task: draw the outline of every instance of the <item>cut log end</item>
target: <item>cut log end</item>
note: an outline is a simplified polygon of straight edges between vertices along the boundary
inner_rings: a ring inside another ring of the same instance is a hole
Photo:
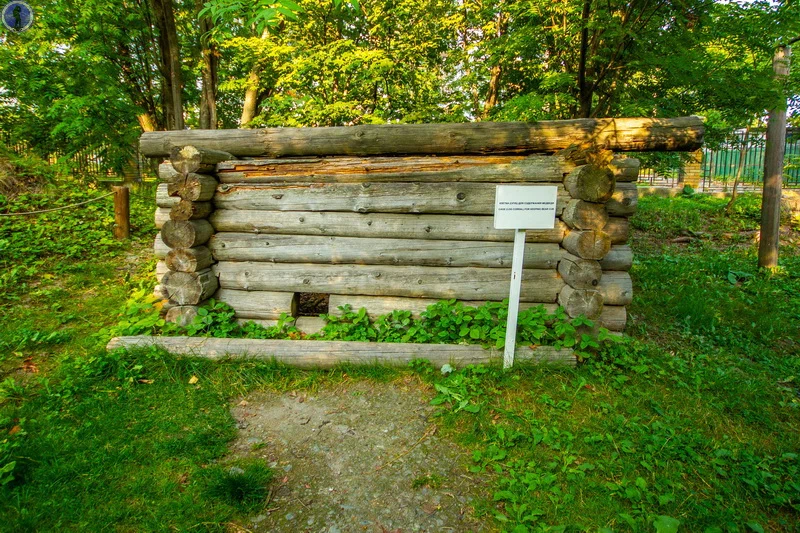
[[[565,286],[560,293],[558,299],[558,304],[562,306],[570,317],[584,316],[590,319],[594,319],[600,316],[603,309],[604,300],[602,295],[598,290],[588,289],[575,289],[569,286]]]
[[[603,203],[609,200],[614,192],[615,186],[614,176],[611,170],[606,167],[601,167],[591,164],[578,167],[566,177],[564,183],[565,187],[572,197],[578,199],[590,202],[596,202]]]
[[[609,235],[603,231],[589,230],[584,231],[572,231],[567,234],[562,242],[562,246],[572,254],[584,259],[600,260],[609,252],[611,245],[611,239]]]
[[[169,297],[171,302],[178,305],[196,305],[212,296],[218,287],[218,281],[209,268],[203,271],[194,273],[180,272],[171,271],[166,273],[161,280],[161,284]]]
[[[171,148],[170,156],[170,160],[175,171],[184,176],[190,173],[201,171],[210,172],[214,171],[217,163],[234,159],[237,159],[228,152],[217,150],[212,150],[190,146],[176,147]]]
[[[206,220],[177,221],[173,220],[169,220],[163,223],[161,230],[161,235],[165,244],[171,248],[192,248],[206,243],[210,238],[214,231],[210,223]]]

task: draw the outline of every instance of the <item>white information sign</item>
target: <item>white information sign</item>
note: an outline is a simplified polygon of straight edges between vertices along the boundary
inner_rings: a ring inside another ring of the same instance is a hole
[[[494,223],[494,229],[515,229],[507,326],[504,354],[504,369],[513,366],[516,345],[516,337],[524,253],[526,229],[554,229],[557,198],[557,186],[507,186],[503,185],[496,188]]]
[[[550,229],[554,228],[557,197],[557,186],[512,186],[498,185],[496,189],[494,224],[495,229]]]

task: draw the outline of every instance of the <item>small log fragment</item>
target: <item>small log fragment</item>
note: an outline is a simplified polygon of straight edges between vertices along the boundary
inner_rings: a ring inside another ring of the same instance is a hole
[[[179,221],[169,220],[161,227],[161,235],[164,242],[171,248],[192,248],[206,243],[214,232],[213,226],[206,220],[201,220]]]
[[[569,286],[565,286],[560,293],[558,297],[558,304],[564,308],[569,317],[585,316],[585,318],[594,319],[601,315],[604,303],[603,297],[598,290],[588,289],[575,289]]]
[[[182,327],[188,326],[194,319],[197,315],[198,306],[190,305],[178,305],[172,306],[166,311],[165,321],[174,323]]]
[[[157,207],[155,210],[154,219],[154,224],[155,228],[160,230],[164,224],[166,222],[170,220],[169,215],[170,209]]]
[[[608,214],[603,204],[575,199],[568,201],[560,218],[572,229],[591,230],[602,230],[608,222]]]
[[[609,235],[603,231],[593,230],[589,230],[579,231],[575,230],[568,233],[561,244],[569,252],[583,259],[601,260],[609,251],[611,246],[611,239]]]
[[[185,200],[179,200],[181,201],[171,208],[170,215],[171,220],[176,221],[183,221],[203,219],[207,218],[213,210],[211,202],[193,202]]]
[[[326,324],[325,320],[319,317],[302,316],[297,318],[294,325],[300,331],[309,335],[317,333],[324,328]]]
[[[178,197],[183,200],[195,202],[204,202],[212,199],[218,184],[217,180],[212,176],[201,174],[191,173],[184,179],[182,177],[168,184],[168,194],[173,197]]]
[[[168,296],[165,290],[162,285],[158,284],[156,285],[155,285],[153,294],[157,299],[162,300],[167,300]],[[164,310],[162,306],[162,310]]]
[[[632,300],[633,290],[631,276],[626,272],[604,271],[600,283],[597,288],[603,296],[604,302],[610,305],[617,305],[622,306],[630,304]]]
[[[636,182],[638,178],[640,166],[640,160],[635,158],[631,158],[623,156],[615,156],[609,165],[617,183],[624,182]]]
[[[630,225],[627,218],[619,217],[609,217],[608,222],[603,230],[605,232],[610,236],[612,244],[624,244],[629,240],[630,230]]]
[[[558,264],[558,272],[564,280],[566,284],[575,289],[593,289],[597,287],[600,281],[602,274],[602,270],[599,262],[595,260],[582,259],[570,254],[566,254]]]
[[[606,167],[599,167],[591,164],[578,167],[567,175],[564,181],[565,188],[573,198],[587,201],[603,203],[609,200],[614,192],[615,184],[613,173]]]
[[[166,257],[165,261],[170,269],[179,272],[198,272],[210,266],[214,261],[210,249],[206,246],[200,246],[191,248],[176,248],[169,251]]]
[[[619,183],[614,193],[607,203],[606,208],[609,214],[613,216],[623,216],[627,217],[635,214],[638,206],[638,191],[636,183]]]
[[[229,305],[234,309],[236,318],[251,319],[264,319],[269,320],[278,319],[283,312],[293,316],[297,313],[298,296],[295,292],[255,291],[235,290],[221,288],[215,293],[214,298],[219,301]]]
[[[168,183],[162,183],[157,186],[156,191],[156,203],[157,207],[162,208],[171,208],[179,202],[179,198],[169,196],[168,187]]]
[[[596,322],[600,327],[604,327],[610,331],[623,331],[626,325],[627,319],[626,306],[604,305],[601,314],[597,317]]]
[[[633,260],[633,253],[629,245],[613,245],[608,254],[599,262],[603,270],[620,271],[628,271],[631,269]]]
[[[164,275],[169,272],[169,269],[164,261],[158,261],[156,264],[155,274],[157,282],[161,284]],[[163,291],[163,285],[162,288]]]
[[[212,296],[218,287],[218,281],[216,277],[209,268],[205,270],[193,273],[169,271],[162,278],[161,283],[164,287],[168,295],[171,302],[178,305],[196,305]]]
[[[170,250],[170,247],[166,245],[161,236],[160,231],[156,236],[154,240],[154,254],[156,258],[161,259],[165,259]]]
[[[228,161],[237,158],[227,152],[218,150],[213,150],[191,146],[185,146],[181,147],[174,147],[171,151],[170,156],[170,160],[173,167],[180,175],[185,176],[191,173],[199,172],[204,173],[215,172],[216,164],[223,161]]]
[[[183,176],[174,169],[172,165],[169,161],[165,161],[159,165],[157,174],[159,179],[164,182],[169,184],[183,177]]]

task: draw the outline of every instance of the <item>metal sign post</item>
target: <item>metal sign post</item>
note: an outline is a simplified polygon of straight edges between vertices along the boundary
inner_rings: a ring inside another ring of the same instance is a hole
[[[557,186],[505,186],[499,185],[496,189],[494,224],[495,229],[515,229],[515,234],[512,261],[512,267],[504,357],[504,369],[513,366],[516,344],[517,325],[524,261],[524,252],[526,236],[526,229],[554,229],[557,198]]]

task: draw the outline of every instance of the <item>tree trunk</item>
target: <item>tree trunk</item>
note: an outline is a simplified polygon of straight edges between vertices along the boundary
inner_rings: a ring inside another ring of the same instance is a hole
[[[200,33],[200,44],[202,64],[202,83],[199,119],[200,129],[217,129],[217,108],[216,104],[217,94],[219,54],[216,45],[211,39],[210,33],[214,27],[211,19],[206,16],[199,19]],[[203,0],[195,0],[196,9],[199,13],[203,6]]]
[[[739,152],[739,158],[731,198],[726,206],[725,210],[726,214],[729,214],[737,198],[737,188],[742,175],[747,153],[747,144],[749,139],[750,127],[747,125]]]
[[[162,64],[159,66],[164,80],[165,113],[168,130],[184,130],[182,88],[183,82],[181,68],[180,48],[175,24],[173,0],[151,0],[156,22],[158,29],[158,40]]]
[[[256,62],[252,67],[249,74],[240,121],[240,127],[244,127],[255,118],[258,113],[259,97],[259,89],[262,67]],[[268,30],[264,29],[261,37],[262,41],[268,38]]]
[[[591,11],[591,0],[584,0],[581,21],[581,37],[579,61],[578,71],[579,113],[579,118],[589,118],[591,115],[592,93],[586,79],[589,32],[588,24]]]

